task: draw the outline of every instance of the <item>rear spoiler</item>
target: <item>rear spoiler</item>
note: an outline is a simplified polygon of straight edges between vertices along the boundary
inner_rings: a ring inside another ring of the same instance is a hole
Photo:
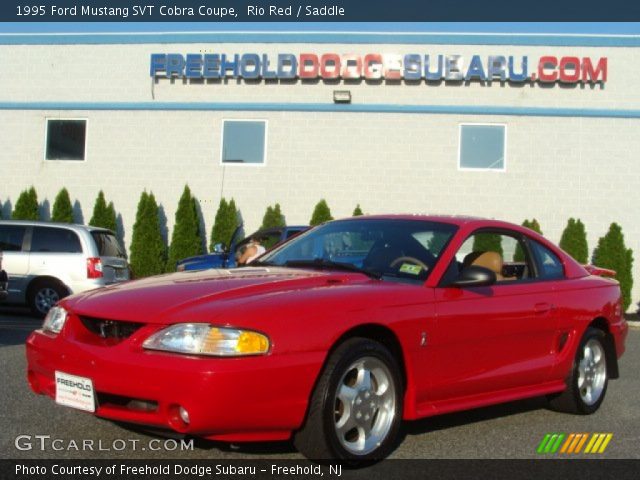
[[[616,275],[616,271],[609,269],[599,267],[592,265],[583,265],[583,266],[587,272],[591,275],[604,276],[609,277],[613,277]]]

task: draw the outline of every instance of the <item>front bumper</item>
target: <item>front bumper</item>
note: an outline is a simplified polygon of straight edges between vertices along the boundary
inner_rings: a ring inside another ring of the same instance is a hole
[[[93,382],[96,399],[96,415],[113,420],[133,423],[226,441],[278,440],[288,438],[293,430],[299,428],[304,418],[309,396],[323,359],[320,353],[304,353],[285,355],[270,355],[240,358],[207,358],[143,350],[139,345],[153,327],[146,326],[127,339],[115,345],[106,345],[99,342],[85,343],[75,336],[67,323],[60,335],[54,335],[38,330],[31,334],[26,345],[29,384],[34,392],[55,398],[55,371],[90,378]],[[182,421],[179,415],[179,407],[186,409],[189,415],[189,424]]]

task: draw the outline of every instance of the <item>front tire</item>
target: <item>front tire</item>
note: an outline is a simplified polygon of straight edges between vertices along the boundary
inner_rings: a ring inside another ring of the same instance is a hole
[[[605,333],[599,329],[588,328],[580,342],[570,377],[567,381],[567,389],[559,395],[550,398],[549,402],[552,409],[563,412],[586,415],[591,414],[598,410],[604,399],[608,384],[608,375],[606,359]]]
[[[294,446],[309,459],[320,460],[335,459],[349,461],[367,461],[383,459],[394,448],[402,418],[403,386],[402,377],[397,361],[385,346],[368,339],[352,338],[340,345],[330,356],[320,376],[311,398],[306,420],[302,428],[294,435]]]

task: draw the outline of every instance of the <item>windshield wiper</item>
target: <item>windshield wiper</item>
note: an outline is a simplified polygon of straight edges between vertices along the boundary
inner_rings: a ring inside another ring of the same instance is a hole
[[[346,263],[336,262],[319,258],[311,260],[290,260],[285,262],[284,266],[294,268],[298,267],[305,268],[305,267],[310,268],[333,269],[341,270],[365,274],[371,278],[378,279],[382,279],[382,274],[374,271],[358,267],[350,263]]]

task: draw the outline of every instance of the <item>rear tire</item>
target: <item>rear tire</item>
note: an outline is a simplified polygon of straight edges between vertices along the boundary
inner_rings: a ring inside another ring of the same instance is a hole
[[[351,462],[379,460],[387,456],[395,446],[402,418],[402,408],[404,388],[398,362],[383,345],[365,338],[352,338],[340,345],[331,355],[321,373],[311,398],[305,423],[294,436],[294,445],[306,457],[315,460],[336,459]]]
[[[567,387],[565,391],[549,398],[549,405],[554,410],[569,413],[586,415],[591,414],[598,410],[604,399],[608,384],[608,373],[606,359],[605,333],[599,329],[588,328],[582,338],[578,348],[570,376],[567,380]]]
[[[29,289],[28,304],[32,312],[35,316],[42,317],[46,316],[50,308],[54,306],[58,301],[68,295],[68,291],[66,289],[61,283],[54,280],[39,280]]]

